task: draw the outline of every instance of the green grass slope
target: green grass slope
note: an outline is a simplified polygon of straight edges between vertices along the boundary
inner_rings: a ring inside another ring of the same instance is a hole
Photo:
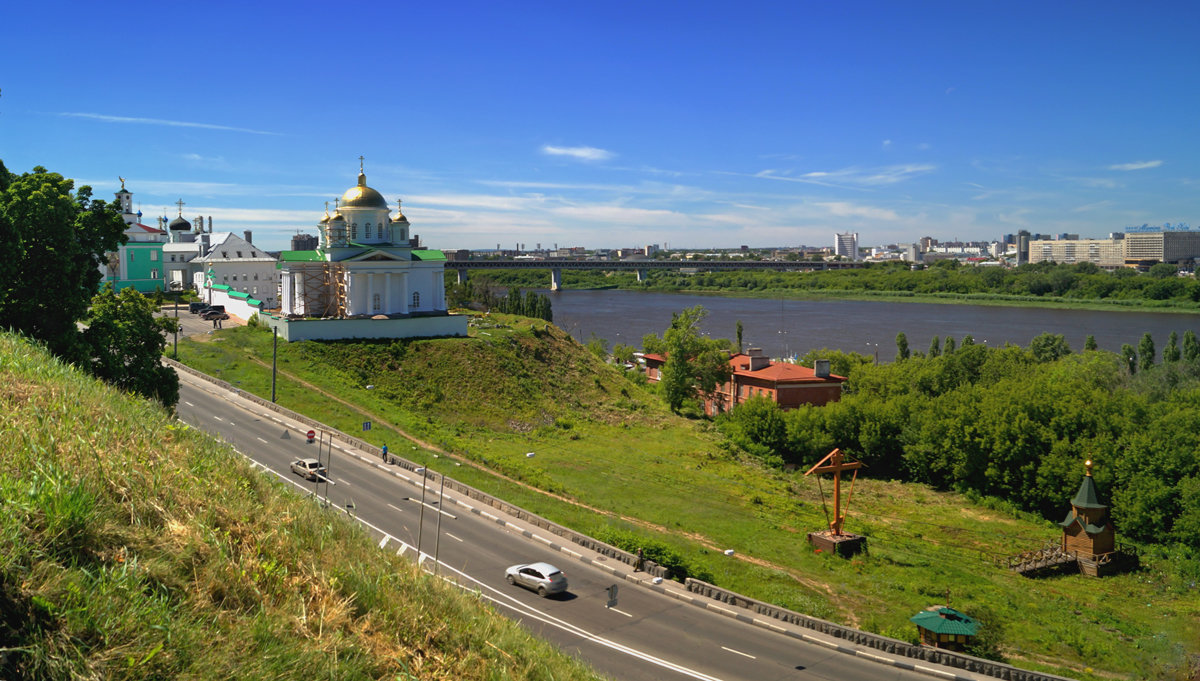
[[[1078,575],[1031,581],[994,564],[995,559],[1052,541],[1061,535],[1051,522],[1011,511],[1001,503],[972,500],[919,485],[860,478],[854,489],[847,528],[870,537],[870,554],[847,561],[815,554],[805,541],[805,533],[825,526],[824,504],[815,481],[798,473],[766,468],[737,454],[706,424],[671,416],[654,394],[598,360],[558,328],[522,318],[494,315],[473,326],[471,338],[388,342],[280,343],[278,401],[507,500],[555,521],[630,549],[643,545],[654,558],[757,599],[906,640],[916,638],[910,615],[945,600],[986,622],[986,649],[1019,666],[1086,678],[1184,678],[1200,649],[1200,602],[1197,579],[1169,555],[1147,552],[1143,571],[1099,580]],[[184,361],[260,395],[270,395],[271,335],[255,329],[235,329],[179,345]],[[359,430],[363,419],[375,422],[368,434]],[[1064,512],[1074,491],[1063,490]],[[420,442],[405,441],[400,429]]]
[[[17,336],[0,334],[0,619],[0,677],[8,681],[31,679],[592,679],[596,675],[455,588],[424,574],[404,559],[379,550],[364,530],[293,492],[291,487],[253,470],[226,446],[173,420],[156,407],[113,390],[68,368]]]

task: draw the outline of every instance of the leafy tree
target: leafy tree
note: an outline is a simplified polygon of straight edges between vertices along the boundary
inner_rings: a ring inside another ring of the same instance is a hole
[[[736,346],[738,354],[743,352],[743,323],[739,320],[738,320],[735,327],[736,335]]]
[[[1186,362],[1194,364],[1200,359],[1200,344],[1194,331],[1190,330],[1184,332],[1183,341],[1183,358]]]
[[[740,404],[722,418],[722,430],[742,447],[755,454],[771,459],[778,457],[780,463],[788,442],[788,432],[782,409],[772,400],[764,396],[755,396]]]
[[[1051,362],[1070,354],[1071,350],[1062,334],[1056,334],[1042,333],[1031,340],[1030,349],[1035,359],[1040,362]]]
[[[593,332],[590,336],[586,346],[589,351],[599,359],[604,360],[608,359],[608,341],[598,336]]]
[[[1138,362],[1137,352],[1133,346],[1129,344],[1122,344],[1121,349],[1121,357],[1126,366],[1128,371],[1131,375],[1136,373]]]
[[[1148,272],[1148,276],[1155,279],[1167,279],[1178,275],[1178,266],[1168,263],[1157,263],[1149,268]]]
[[[943,355],[952,355],[956,350],[956,346],[954,338],[950,336],[947,336],[944,343],[943,348]]]
[[[1139,368],[1144,371],[1153,367],[1155,360],[1155,346],[1152,338],[1149,332],[1145,332],[1139,342],[1138,347]]]
[[[927,355],[930,359],[940,356],[940,341],[939,337],[935,335],[932,339]]]
[[[1164,363],[1171,363],[1178,362],[1181,357],[1181,352],[1178,345],[1178,332],[1172,331],[1169,336],[1168,344],[1164,349],[1162,358]]]
[[[1098,346],[1094,335],[1089,334],[1085,340],[1084,351],[1094,351],[1098,349]]]
[[[905,360],[910,358],[910,351],[907,338],[903,332],[899,332],[896,337],[897,353],[897,360]]]
[[[46,344],[51,351],[69,361],[79,361],[87,354],[76,324],[84,318],[102,279],[100,265],[106,261],[105,252],[114,251],[125,240],[124,227],[117,205],[91,199],[91,187],[83,186],[73,193],[74,182],[39,166],[29,173],[14,177],[5,170],[4,188],[0,198],[0,244],[7,256],[7,265],[0,269],[0,328],[12,328]]]
[[[87,366],[93,375],[120,388],[158,401],[167,407],[173,407],[179,398],[179,380],[174,370],[161,364],[161,356],[166,344],[165,333],[174,331],[176,322],[173,318],[155,316],[157,309],[150,300],[131,287],[116,294],[109,283],[94,299],[83,337],[89,352]]]
[[[618,343],[613,346],[612,352],[613,360],[620,364],[627,364],[632,363],[635,357],[636,348],[630,345]]]
[[[697,390],[704,395],[712,394],[718,386],[728,381],[731,373],[727,355],[729,342],[702,337],[699,328],[700,323],[707,315],[707,311],[701,305],[673,314],[671,326],[664,332],[661,343],[667,354],[660,381],[665,399],[672,410],[678,412],[685,401],[693,397]]]

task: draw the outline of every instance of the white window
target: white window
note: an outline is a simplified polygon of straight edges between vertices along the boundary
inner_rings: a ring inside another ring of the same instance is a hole
[[[157,279],[159,278],[159,274],[157,269],[152,269],[150,272],[150,278],[153,279]]]
[[[372,239],[372,227],[370,223],[365,223],[364,227],[365,231],[365,239]]]
[[[259,287],[256,286],[252,287],[252,293],[253,295],[257,295],[258,293],[258,288]]]
[[[412,307],[416,308],[420,306],[420,292],[414,292],[412,296]]]
[[[378,292],[373,295],[373,310],[377,312],[381,310],[381,296]]]
[[[158,251],[156,250],[152,250],[150,254],[150,260],[153,262],[158,260]]]

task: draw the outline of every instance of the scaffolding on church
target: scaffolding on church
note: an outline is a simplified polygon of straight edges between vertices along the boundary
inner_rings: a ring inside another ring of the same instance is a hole
[[[341,319],[347,318],[346,301],[346,274],[344,265],[336,262],[326,262],[324,267],[325,285],[322,291],[332,293],[332,297],[327,295],[324,317],[333,317]]]

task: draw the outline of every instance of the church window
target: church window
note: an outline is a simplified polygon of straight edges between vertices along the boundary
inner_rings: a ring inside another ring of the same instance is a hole
[[[152,269],[150,273],[150,278],[152,279],[156,279],[159,277],[157,269]]]
[[[258,279],[258,272],[254,273],[253,278],[256,282]]]
[[[235,283],[237,280],[237,275],[236,273],[232,275],[232,279]]]
[[[364,227],[365,233],[365,239],[372,239],[372,228],[371,223],[365,223]]]
[[[350,239],[357,239],[357,222],[351,224],[351,232]]]
[[[412,298],[412,307],[416,308],[420,306],[420,292],[414,292]]]
[[[158,251],[154,250],[152,250],[150,254],[151,255],[150,260],[153,261],[157,261],[158,259]]]
[[[378,292],[373,295],[373,310],[377,312],[381,310],[381,296]]]
[[[228,282],[228,277],[227,275],[223,275],[223,282]]]
[[[243,257],[242,252],[243,251],[236,251],[236,254],[238,258],[242,258]]]

